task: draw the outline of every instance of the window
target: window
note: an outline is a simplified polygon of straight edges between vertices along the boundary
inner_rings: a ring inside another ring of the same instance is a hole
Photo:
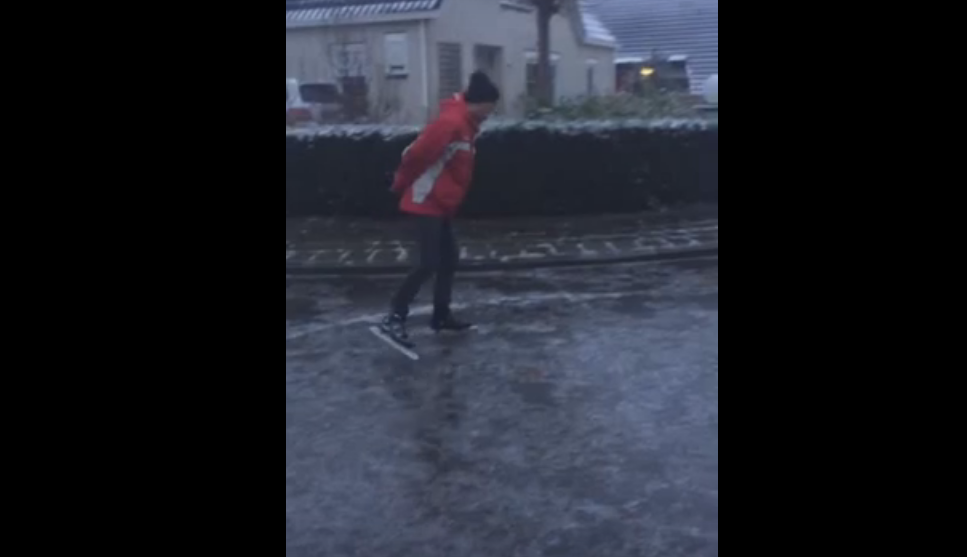
[[[679,55],[652,60],[640,68],[640,76],[643,83],[649,83],[660,90],[672,92],[689,93],[691,86],[691,77],[688,62],[688,57]]]
[[[303,101],[312,104],[337,104],[341,101],[339,90],[336,84],[332,83],[305,83],[300,86],[300,94]]]
[[[348,43],[343,43],[331,44],[329,53],[333,76],[337,79],[343,79],[349,77],[361,77],[365,75],[368,65],[366,45],[362,43]]]
[[[384,42],[384,56],[386,68],[386,75],[394,77],[406,77],[409,73],[409,42],[407,34],[403,33],[394,33],[385,35]]]
[[[673,56],[666,62],[659,65],[659,79],[660,87],[666,90],[677,92],[688,93],[690,90],[691,83],[687,57],[681,56]]]
[[[449,99],[453,94],[461,92],[463,87],[462,45],[458,43],[439,43],[438,48],[439,82],[439,100]]]

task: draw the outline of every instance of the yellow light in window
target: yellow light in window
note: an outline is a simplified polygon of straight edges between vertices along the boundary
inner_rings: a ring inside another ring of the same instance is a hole
[[[655,69],[650,67],[646,67],[641,69],[640,73],[642,77],[650,77],[654,75],[655,73]]]

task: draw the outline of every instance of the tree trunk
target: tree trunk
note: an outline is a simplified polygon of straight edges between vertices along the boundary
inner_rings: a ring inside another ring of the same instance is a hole
[[[537,12],[538,40],[537,94],[537,100],[540,107],[549,108],[554,105],[553,77],[551,55],[551,21],[554,15],[554,10],[545,3],[538,6]]]

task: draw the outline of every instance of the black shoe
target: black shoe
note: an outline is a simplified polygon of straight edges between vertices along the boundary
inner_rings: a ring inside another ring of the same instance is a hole
[[[431,327],[436,333],[449,332],[462,333],[470,330],[474,327],[472,324],[462,322],[454,318],[452,314],[449,314],[445,317],[434,317],[431,322]]]
[[[398,315],[394,314],[385,318],[378,328],[390,340],[407,349],[412,349],[416,346],[410,340],[406,325],[406,319]]]

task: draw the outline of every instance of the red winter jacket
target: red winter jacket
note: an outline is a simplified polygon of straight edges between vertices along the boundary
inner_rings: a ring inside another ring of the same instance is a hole
[[[475,140],[479,130],[478,124],[473,120],[461,95],[442,103],[440,116],[425,129],[414,143],[404,151],[401,165],[396,173],[392,190],[402,196],[400,207],[403,212],[411,214],[440,217],[452,217],[457,213],[469,190],[473,171],[475,151]]]

